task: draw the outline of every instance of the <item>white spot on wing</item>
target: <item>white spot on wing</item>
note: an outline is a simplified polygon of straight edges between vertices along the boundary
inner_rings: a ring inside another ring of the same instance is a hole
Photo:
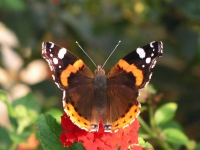
[[[82,129],[86,131],[93,132],[90,130],[90,131],[86,128],[82,127],[79,127]],[[97,131],[99,130],[95,130],[93,131]],[[75,124],[77,125],[76,122]]]
[[[145,83],[144,88],[148,85],[149,81]]]
[[[46,48],[42,48],[42,54],[45,54],[46,52]]]
[[[79,126],[77,127],[81,128],[81,126],[75,122],[72,122],[77,125],[75,126]],[[82,127],[82,129],[83,129],[83,128]],[[86,128],[86,130],[87,130],[87,129]]]
[[[63,109],[64,107],[65,108],[66,104],[65,100],[62,101],[63,105]],[[64,109],[64,110],[65,110],[65,109]]]
[[[146,57],[146,62],[148,65],[151,61],[151,58],[149,57],[147,59]]]
[[[51,71],[53,71],[53,68],[50,61],[51,60],[45,59],[48,63]]]
[[[61,89],[60,85],[56,82],[54,83],[58,86],[57,87]]]
[[[129,123],[131,124],[136,120],[134,119]],[[136,119],[137,117],[139,114],[139,112],[136,116]]]
[[[58,64],[58,59],[57,58],[53,58],[53,62],[54,64]]]
[[[152,72],[149,76],[149,80],[150,80],[152,76]]]
[[[63,98],[62,98],[63,100],[63,102],[66,96],[66,92],[67,91],[63,90]]]
[[[154,60],[151,66],[151,68],[155,68],[154,67],[157,61],[155,60]]]
[[[136,51],[140,58],[145,58],[146,53],[145,52],[143,48],[137,48],[137,50]]]
[[[65,48],[61,48],[58,53],[58,58],[63,59],[65,54],[66,54],[67,50]]]
[[[153,48],[154,47],[153,44],[154,43],[156,42],[154,41],[153,40],[150,44],[150,47]]]
[[[126,125],[122,128],[123,129],[129,126],[128,124]]]
[[[45,46],[45,42],[43,42],[42,45],[42,49],[47,48]]]
[[[49,66],[51,71],[53,71],[53,68],[50,64]]]
[[[55,44],[51,42],[48,42],[51,44],[50,48],[53,48]]]
[[[163,44],[160,40],[161,46],[162,50],[163,48]]]
[[[139,102],[139,108],[141,108],[141,104]],[[138,115],[140,112],[139,110]]]
[[[53,74],[52,76],[53,80],[55,80],[55,76]]]
[[[136,119],[140,113],[140,110],[136,116]],[[141,109],[141,104],[140,107]],[[132,122],[131,121],[131,123],[132,123]]]
[[[50,54],[50,57],[53,57],[53,54]]]
[[[151,56],[152,58],[154,55],[154,53],[152,53]]]
[[[50,64],[51,64],[49,60],[47,58],[46,60],[50,66]]]
[[[143,69],[145,66],[146,65],[142,65]]]
[[[152,76],[152,72],[149,76],[149,81],[145,83],[145,87],[144,85],[145,88],[148,84]]]

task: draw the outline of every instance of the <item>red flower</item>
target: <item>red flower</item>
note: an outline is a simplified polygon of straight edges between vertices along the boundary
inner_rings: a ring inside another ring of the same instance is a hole
[[[137,119],[128,127],[124,129],[120,129],[118,132],[114,133],[108,133],[103,131],[103,127],[100,123],[100,127],[98,132],[88,132],[80,128],[71,122],[70,118],[65,114],[61,117],[62,130],[62,134],[60,136],[60,140],[64,147],[65,147],[69,146],[75,142],[82,142],[83,146],[88,150],[115,150],[119,147],[121,147],[121,149],[119,150],[125,150],[132,149],[137,150],[141,150],[143,149],[139,146],[132,146],[138,144],[138,137],[137,132],[139,128],[139,123]]]

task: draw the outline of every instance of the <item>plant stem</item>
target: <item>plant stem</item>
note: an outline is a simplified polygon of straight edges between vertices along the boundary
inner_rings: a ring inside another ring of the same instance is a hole
[[[154,130],[156,129],[156,126],[154,118],[154,113],[152,103],[152,101],[150,99],[147,101],[148,103],[149,108],[148,106],[149,113],[150,123],[150,125],[153,131]]]
[[[139,119],[140,124],[145,131],[152,137],[154,138],[157,136],[155,135],[154,134],[151,129],[139,115],[138,117],[138,121]]]
[[[163,150],[172,150],[172,149],[166,142],[162,141],[156,133],[156,131],[152,130],[139,115],[138,119],[142,128],[148,133],[150,137],[154,139],[160,146],[160,148],[161,146]]]

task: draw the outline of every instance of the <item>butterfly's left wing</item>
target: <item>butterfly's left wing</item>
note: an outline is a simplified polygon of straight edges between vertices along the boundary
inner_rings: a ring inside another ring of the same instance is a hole
[[[107,75],[107,91],[109,107],[110,108],[109,112],[108,117],[103,119],[104,125],[105,130],[110,131],[115,131],[121,128],[123,128],[131,124],[136,118],[140,111],[140,105],[137,100],[138,94],[138,90],[144,87],[148,83],[151,78],[152,73],[151,70],[154,66],[156,62],[156,58],[162,56],[163,50],[163,46],[162,42],[152,42],[145,46],[137,48],[136,50],[130,53],[121,59],[119,61],[111,70]]]
[[[86,65],[83,61],[70,51],[51,42],[43,42],[42,47],[42,55],[46,61],[47,61],[52,72],[52,76],[56,84],[63,92],[63,104],[64,110],[70,118],[72,122],[81,128],[90,131],[94,131],[98,130],[97,125],[99,124],[99,120],[91,118],[98,118],[92,114],[94,95],[94,75],[91,71]]]

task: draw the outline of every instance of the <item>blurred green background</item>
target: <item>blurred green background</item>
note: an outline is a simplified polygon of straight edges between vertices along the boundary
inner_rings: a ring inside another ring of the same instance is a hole
[[[41,112],[45,112],[53,108],[59,108],[62,112],[61,92],[54,83],[51,78],[51,74],[46,62],[41,56],[41,43],[44,41],[51,41],[68,49],[77,55],[93,70],[96,68],[75,43],[77,40],[97,64],[103,64],[106,59],[120,39],[122,41],[116,51],[109,60],[105,67],[107,72],[119,59],[140,46],[145,45],[152,41],[162,41],[164,44],[164,52],[163,57],[158,59],[157,65],[153,70],[154,73],[151,82],[162,96],[162,100],[156,104],[159,106],[164,103],[173,101],[178,103],[178,109],[176,119],[183,127],[185,132],[189,138],[196,140],[200,140],[200,134],[199,130],[200,124],[200,0],[195,0],[191,1],[185,0],[118,0],[103,1],[83,0],[39,0],[0,0],[0,89],[8,93],[11,101],[19,98],[30,92],[33,93],[41,107]],[[9,122],[3,103],[0,106],[2,116],[1,120],[1,124],[9,127]]]

